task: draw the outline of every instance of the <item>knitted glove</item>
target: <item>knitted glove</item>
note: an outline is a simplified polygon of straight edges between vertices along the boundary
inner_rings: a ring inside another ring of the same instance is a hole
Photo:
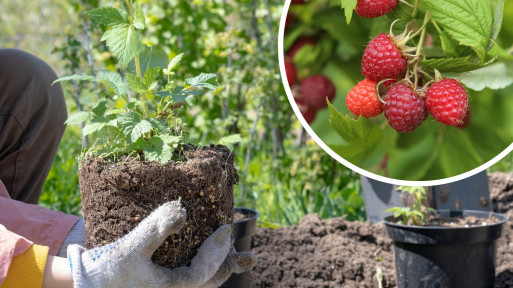
[[[70,231],[64,240],[56,256],[61,257],[66,257],[67,253],[67,249],[69,245],[73,244],[77,244],[83,246],[85,245],[85,238],[86,240],[83,218],[80,218],[75,224]]]
[[[256,260],[254,255],[246,253],[239,253],[233,252],[227,257],[231,247],[231,226],[223,225],[204,241],[190,265],[171,269],[154,264],[151,260],[152,254],[164,241],[167,236],[177,232],[183,227],[186,217],[186,213],[177,200],[165,204],[156,209],[133,230],[122,238],[110,244],[88,250],[78,245],[69,245],[68,254],[72,271],[72,275],[75,288],[88,287],[180,287],[186,288],[191,287],[216,287],[226,280],[232,272],[239,273],[252,267]]]

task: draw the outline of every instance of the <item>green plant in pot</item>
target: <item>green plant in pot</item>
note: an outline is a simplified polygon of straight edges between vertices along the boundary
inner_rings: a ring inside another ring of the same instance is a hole
[[[395,214],[384,218],[388,236],[393,239],[397,283],[398,287],[493,287],[495,280],[495,268],[496,240],[501,236],[502,226],[507,219],[504,215],[487,211],[465,210],[460,211],[448,210],[434,210],[428,207],[422,202],[426,200],[426,190],[422,187],[407,187],[401,186],[397,190],[403,191],[411,196],[413,200],[411,207],[396,207],[386,210]]]
[[[216,74],[206,73],[180,81],[172,70],[181,62],[183,54],[178,55],[169,61],[168,56],[159,50],[143,44],[141,31],[145,29],[145,18],[141,6],[131,0],[127,0],[124,8],[100,8],[86,12],[89,17],[108,28],[102,38],[121,66],[121,73],[113,71],[101,71],[95,76],[74,75],[61,78],[56,81],[75,80],[85,80],[99,82],[110,87],[108,95],[101,98],[91,111],[74,114],[67,121],[67,125],[84,123],[83,136],[88,136],[93,144],[84,151],[80,158],[79,176],[86,233],[86,244],[88,248],[105,245],[120,238],[131,230],[161,204],[174,200],[180,200],[187,213],[187,220],[180,233],[169,236],[152,256],[153,262],[171,268],[183,266],[189,264],[204,240],[223,224],[232,223],[234,219],[233,187],[238,181],[238,176],[233,164],[235,155],[223,145],[213,145],[202,147],[187,144],[187,127],[181,117],[194,98],[202,93],[201,89],[215,89],[217,85]]]

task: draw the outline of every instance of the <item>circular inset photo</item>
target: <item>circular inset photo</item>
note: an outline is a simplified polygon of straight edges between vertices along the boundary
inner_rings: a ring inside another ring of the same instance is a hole
[[[512,1],[405,0],[399,1],[344,0],[340,1],[318,0],[306,1],[286,1],[281,21],[279,43],[281,73],[289,100],[300,121],[313,139],[335,159],[359,173],[384,182],[406,185],[428,184],[437,185],[462,179],[485,169],[505,156],[513,147],[513,26],[513,7]]]

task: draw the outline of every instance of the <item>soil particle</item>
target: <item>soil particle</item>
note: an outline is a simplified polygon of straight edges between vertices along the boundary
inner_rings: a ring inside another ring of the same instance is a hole
[[[86,247],[91,248],[113,242],[129,232],[158,206],[166,202],[180,199],[187,213],[187,219],[184,227],[180,233],[169,236],[152,256],[153,262],[170,268],[186,265],[191,261],[203,241],[221,225],[233,222],[233,187],[238,181],[238,176],[233,164],[234,156],[225,146],[212,146],[199,149],[195,147],[187,147],[184,152],[187,160],[180,163],[172,162],[164,164],[127,159],[121,160],[116,163],[110,163],[100,158],[83,160],[79,175],[86,235]]]
[[[282,227],[276,229],[258,228],[253,238],[253,251],[258,257],[257,265],[251,272],[251,287],[324,287],[375,288],[379,287],[376,277],[376,269],[380,266],[383,276],[383,288],[396,287],[392,241],[386,235],[385,227],[383,223],[373,225],[369,222],[349,222],[340,217],[322,221],[317,215],[307,215],[298,226]],[[489,177],[491,195],[494,211],[505,214],[510,217],[503,227],[502,237],[497,241],[496,283],[495,288],[513,287],[513,174],[497,173],[491,173]],[[478,225],[480,220],[474,219]]]

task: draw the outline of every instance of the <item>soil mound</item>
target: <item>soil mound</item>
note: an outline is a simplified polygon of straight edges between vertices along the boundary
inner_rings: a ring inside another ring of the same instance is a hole
[[[383,288],[396,287],[392,241],[386,235],[385,227],[383,223],[373,225],[369,222],[349,222],[340,217],[322,221],[317,215],[307,215],[298,226],[283,227],[272,230],[265,228],[258,228],[253,238],[253,251],[259,257],[257,265],[251,272],[251,287],[319,287],[328,288],[335,287],[362,288],[379,287],[376,277],[378,267],[382,270]],[[506,214],[510,218],[503,227],[503,233],[497,244],[496,287],[504,288],[513,286],[513,174],[493,173],[489,175],[490,188],[494,211]]]

